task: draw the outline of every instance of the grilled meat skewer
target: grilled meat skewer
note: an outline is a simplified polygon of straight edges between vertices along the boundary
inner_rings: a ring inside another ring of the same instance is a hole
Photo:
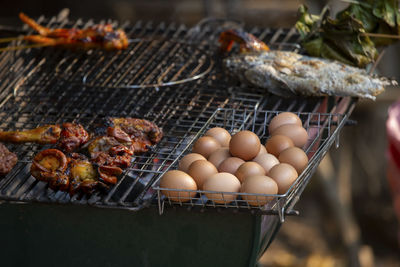
[[[24,36],[24,40],[49,46],[70,46],[79,47],[87,49],[96,48],[102,48],[108,50],[122,50],[128,48],[128,39],[125,32],[121,29],[114,30],[111,24],[97,25],[92,26],[86,29],[78,29],[74,28],[68,29],[61,28],[57,29],[50,29],[40,25],[23,13],[20,13],[19,16],[22,21],[39,33],[39,35],[32,35]]]

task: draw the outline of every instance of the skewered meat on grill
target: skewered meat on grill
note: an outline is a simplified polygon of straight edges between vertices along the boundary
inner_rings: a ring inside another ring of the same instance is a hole
[[[7,147],[0,143],[0,176],[5,175],[9,172],[10,172],[17,162],[18,159],[16,155],[8,150]]]
[[[57,125],[46,125],[34,129],[23,131],[16,131],[0,132],[0,141],[7,142],[17,143],[21,143],[32,142],[40,144],[55,144],[59,140],[61,132],[61,128]]]
[[[23,13],[20,13],[19,16],[22,21],[39,33],[39,35],[29,35],[24,37],[24,40],[51,46],[74,46],[88,49],[95,48],[102,48],[108,50],[119,50],[126,49],[128,45],[128,39],[125,32],[121,29],[114,30],[111,24],[97,25],[92,26],[86,29],[78,29],[74,28],[68,29],[63,28],[55,29],[46,28],[40,25]]]

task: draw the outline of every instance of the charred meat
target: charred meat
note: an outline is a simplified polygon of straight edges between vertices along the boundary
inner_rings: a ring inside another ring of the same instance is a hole
[[[27,143],[29,142],[41,144],[54,144],[58,143],[58,145],[63,151],[67,152],[71,152],[88,142],[89,138],[88,132],[84,129],[82,125],[78,124],[68,123],[64,123],[61,127],[58,125],[47,125],[38,127],[34,129],[23,131],[16,131],[0,132],[0,140],[5,142],[20,143]]]
[[[61,132],[61,128],[57,125],[46,125],[34,129],[23,131],[14,131],[0,132],[0,141],[6,142],[17,143],[22,143],[31,142],[41,144],[53,144],[57,143],[60,137]]]
[[[6,175],[6,174],[10,172],[17,162],[18,159],[16,155],[8,150],[7,147],[0,143],[0,176]]]
[[[78,124],[69,123],[65,123],[62,125],[62,129],[60,134],[60,138],[58,144],[59,148],[64,151],[68,153],[74,151],[80,147],[88,142],[90,137],[88,133],[83,127],[82,125]]]
[[[107,189],[109,184],[115,184],[116,180],[113,182],[107,181],[107,184],[100,181],[101,175],[96,169],[92,163],[82,154],[72,153],[70,157],[67,157],[62,151],[55,149],[46,149],[37,154],[33,160],[31,168],[31,174],[38,180],[48,183],[51,189],[56,190],[67,191],[72,195],[78,192],[82,192],[90,194],[97,189]]]
[[[108,134],[115,137],[116,139],[120,138],[114,134],[120,130],[126,133],[132,141],[131,145],[132,149],[135,153],[140,153],[148,151],[150,147],[158,143],[161,139],[163,135],[162,130],[154,123],[147,120],[134,118],[110,118],[109,121],[111,125],[111,129],[108,130]]]
[[[221,52],[228,52],[232,49],[234,44],[237,43],[239,44],[241,53],[252,52],[256,52],[269,51],[269,47],[263,42],[257,38],[253,35],[246,32],[235,29],[233,29],[222,32],[219,39]]]
[[[60,190],[64,191],[68,190],[69,186],[69,178],[66,173],[68,165],[68,160],[64,153],[59,150],[55,149],[48,149],[42,151],[35,156],[32,162],[31,168],[31,172],[32,176],[41,181],[47,182],[50,188],[54,190]]]
[[[119,142],[116,138],[108,136],[102,136],[98,137],[91,142],[88,147],[88,151],[90,155],[92,161],[102,166],[113,166],[122,168],[126,168],[130,165],[134,151]]]
[[[154,145],[160,141],[162,137],[162,131],[153,123],[146,120],[131,118],[111,118],[107,124],[113,125],[104,129],[103,134],[90,140],[90,136],[80,124],[64,123],[58,140],[58,147],[65,152],[55,149],[48,149],[43,151],[36,155],[33,161],[31,169],[31,174],[39,180],[44,181],[49,183],[50,188],[57,190],[68,191],[71,195],[77,192],[83,192],[89,194],[98,189],[106,189],[110,185],[117,184],[118,176],[122,174],[123,170],[129,167],[133,159],[133,155],[138,152],[144,152],[148,150],[150,146]],[[70,152],[79,150],[82,153],[86,153],[88,157],[82,154]],[[66,157],[64,152],[68,153]]]
[[[74,28],[68,29],[61,28],[57,29],[52,29],[44,27],[40,25],[23,13],[20,13],[19,16],[22,21],[39,33],[39,35],[32,35],[24,36],[24,40],[25,40],[50,46],[70,46],[79,47],[87,49],[96,48],[100,48],[108,50],[122,50],[128,48],[128,39],[125,32],[121,29],[114,30],[111,24],[97,25],[92,26],[86,29],[78,29]]]
[[[77,192],[82,192],[88,194],[92,193],[98,189],[107,189],[108,185],[99,180],[99,175],[92,163],[85,157],[81,154],[73,153],[69,159],[69,164],[68,168],[70,183],[69,192],[71,196]],[[108,183],[111,184],[116,184],[114,183]]]

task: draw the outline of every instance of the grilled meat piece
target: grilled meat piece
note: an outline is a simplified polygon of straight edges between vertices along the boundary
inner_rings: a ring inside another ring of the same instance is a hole
[[[76,153],[72,153],[70,157],[66,157],[64,153],[56,149],[47,149],[38,153],[33,160],[31,168],[31,172],[32,176],[41,181],[47,182],[52,190],[68,191],[72,195],[78,192],[83,192],[87,194],[90,194],[97,189],[108,189],[108,184],[115,184],[117,180],[116,175],[120,175],[123,170],[117,167],[103,168],[101,165],[96,171],[95,167],[84,155]]]
[[[134,152],[128,147],[120,143],[116,138],[109,136],[101,136],[96,138],[88,144],[88,149],[92,162],[99,166],[98,171],[101,180],[108,184],[115,184],[117,181],[117,176],[122,174],[122,170],[130,166]]]
[[[58,146],[66,152],[71,152],[87,144],[87,151],[90,156],[89,160],[83,154],[73,153],[67,158],[62,151],[55,149],[49,149],[42,151],[34,157],[31,169],[31,174],[39,180],[44,181],[49,183],[50,188],[64,191],[68,191],[71,195],[79,191],[90,194],[97,189],[106,189],[110,185],[117,183],[117,176],[121,175],[123,170],[130,166],[136,147],[141,152],[147,151],[149,147],[159,142],[162,137],[162,131],[155,124],[145,120],[130,118],[111,118],[110,123],[114,126],[107,128],[105,135],[99,136],[89,141],[89,135],[86,131],[80,124],[64,123],[60,132],[59,137]]]
[[[8,150],[7,147],[0,143],[0,176],[6,175],[6,174],[10,172],[13,167],[14,167],[18,160],[17,156],[13,153]]]
[[[69,159],[69,163],[68,168],[70,183],[69,192],[71,196],[77,192],[83,192],[87,194],[92,194],[97,188],[102,190],[110,188],[106,184],[99,180],[99,174],[94,167],[92,163],[89,162],[87,158],[80,154],[73,153]]]
[[[89,136],[88,132],[84,129],[82,125],[78,124],[69,123],[66,123],[62,124],[62,129],[60,134],[60,138],[58,143],[58,147],[65,152],[69,153],[75,150],[83,145],[89,141]]]
[[[384,90],[384,86],[396,83],[386,79],[373,77],[367,74],[365,70],[353,67],[334,61],[305,56],[293,52],[275,51],[265,51],[261,51],[236,55],[224,59],[224,64],[231,75],[239,78],[241,82],[265,89],[274,94],[285,97],[295,95],[318,96],[328,95],[343,96],[348,96],[373,99]],[[229,38],[234,42],[238,37],[241,42],[246,42],[246,38],[241,38],[241,33],[236,32],[237,37],[229,35],[221,35],[221,38]],[[249,46],[254,46],[253,42],[250,41]],[[229,41],[224,39],[225,42]]]
[[[23,131],[14,131],[0,132],[0,141],[16,143],[22,143],[31,142],[41,144],[56,144],[60,137],[61,129],[58,125],[46,125],[34,129]]]
[[[103,165],[98,167],[98,172],[100,176],[100,180],[101,180],[109,184],[116,184],[117,182],[117,176],[121,175],[123,171],[121,168],[115,166],[111,166]]]
[[[128,39],[125,32],[121,29],[114,30],[111,24],[99,25],[95,25],[85,29],[77,29],[73,28],[69,29],[50,29],[40,25],[23,13],[20,13],[19,16],[22,21],[39,33],[39,35],[33,35],[25,36],[24,40],[51,46],[70,46],[79,47],[87,49],[96,48],[102,48],[108,50],[120,50],[128,48]]]
[[[126,168],[130,165],[134,151],[118,142],[115,137],[104,136],[95,138],[89,145],[88,148],[89,154],[90,152],[91,161],[101,166],[110,166],[115,167]]]
[[[118,128],[125,132],[129,136],[132,141],[131,147],[135,153],[139,153],[148,151],[150,147],[158,143],[161,139],[163,135],[162,129],[161,129],[154,123],[147,120],[134,118],[109,118],[109,121],[113,128]],[[114,131],[108,131],[109,134]],[[118,139],[115,135],[114,137]]]
[[[222,32],[219,39],[221,52],[230,52],[235,42],[239,44],[241,53],[250,52],[254,52],[269,51],[269,47],[263,42],[257,38],[253,35],[244,31],[239,30],[235,29],[233,29]]]
[[[68,165],[68,160],[64,153],[59,150],[55,149],[47,149],[38,153],[33,159],[30,172],[31,172],[32,176],[41,181],[47,182],[50,188],[54,190],[60,190],[64,191],[68,190],[69,186],[69,178],[66,173]]]

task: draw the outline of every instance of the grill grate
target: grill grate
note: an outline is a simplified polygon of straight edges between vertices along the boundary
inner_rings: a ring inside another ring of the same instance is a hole
[[[86,204],[102,207],[110,207],[137,210],[151,202],[157,194],[150,188],[154,181],[182,152],[192,140],[192,133],[200,131],[218,107],[242,110],[286,110],[300,112],[333,112],[346,113],[349,103],[347,98],[284,99],[265,95],[255,89],[233,85],[222,73],[215,47],[221,27],[205,24],[188,30],[184,25],[143,23],[138,22],[132,25],[128,23],[121,25],[130,37],[135,39],[129,50],[113,53],[95,50],[85,51],[73,51],[55,48],[28,49],[0,54],[0,130],[19,130],[35,128],[40,125],[67,122],[78,122],[89,128],[99,123],[107,116],[144,118],[152,121],[164,129],[165,137],[153,150],[136,157],[131,165],[119,179],[118,183],[105,194],[97,193],[90,196],[78,194],[71,197],[66,193],[49,189],[47,184],[36,180],[29,174],[30,162],[36,153],[48,147],[34,144],[6,145],[19,156],[19,161],[12,171],[0,180],[0,199],[12,201],[29,202]],[[250,31],[270,44],[283,48],[283,43],[295,43],[298,38],[294,31],[264,29],[254,29]],[[89,27],[94,21],[58,21],[54,18],[47,20],[40,18],[39,22],[50,27]],[[188,65],[182,64],[189,58]]]

